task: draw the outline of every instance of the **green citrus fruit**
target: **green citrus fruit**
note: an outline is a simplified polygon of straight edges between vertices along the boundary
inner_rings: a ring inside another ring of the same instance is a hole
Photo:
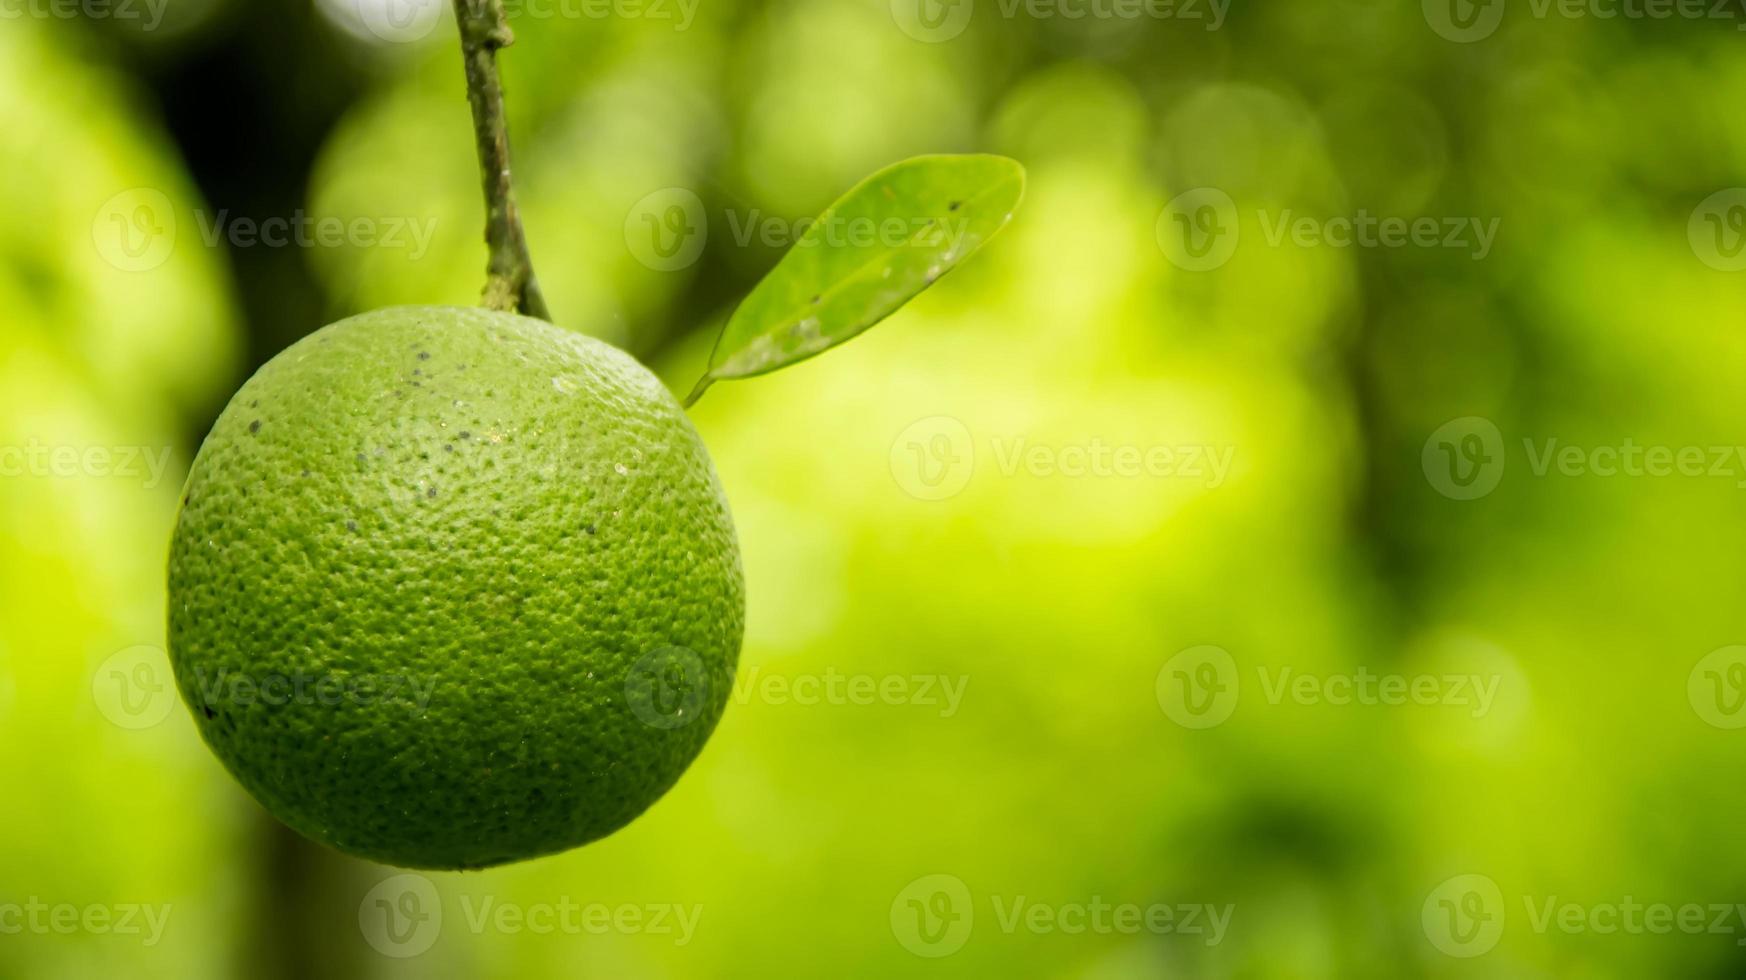
[[[474,868],[568,849],[620,829],[669,790],[701,749],[725,707],[744,627],[744,585],[731,517],[704,447],[675,399],[645,368],[614,347],[528,318],[484,310],[392,308],[338,322],[298,342],[252,376],[224,411],[195,459],[171,547],[169,640],[178,685],[205,740],[240,783],[271,812],[303,834],[356,855],[413,868]]]

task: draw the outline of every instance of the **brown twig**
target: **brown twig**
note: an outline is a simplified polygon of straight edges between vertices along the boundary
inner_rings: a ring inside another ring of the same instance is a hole
[[[454,0],[463,54],[487,210],[486,241],[490,252],[482,304],[493,310],[514,311],[547,320],[551,319],[535,275],[512,188],[509,145],[502,89],[496,59],[497,52],[514,41],[501,0]]]

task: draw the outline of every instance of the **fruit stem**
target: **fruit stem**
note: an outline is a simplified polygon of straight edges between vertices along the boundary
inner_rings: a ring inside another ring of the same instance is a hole
[[[545,320],[551,319],[535,275],[512,187],[509,144],[502,88],[496,59],[497,51],[515,41],[501,0],[454,0],[487,208],[486,241],[490,252],[482,304],[493,310],[514,311]]]
[[[706,374],[699,381],[691,392],[683,402],[681,407],[688,409],[696,403],[713,383],[715,379],[712,375]]]

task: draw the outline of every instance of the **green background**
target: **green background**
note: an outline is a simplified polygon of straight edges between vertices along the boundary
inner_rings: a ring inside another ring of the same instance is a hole
[[[1335,2],[1131,7],[896,0],[599,7],[527,0],[504,60],[522,201],[534,258],[559,323],[627,347],[683,392],[703,369],[712,332],[780,253],[781,237],[871,170],[913,153],[987,151],[1018,157],[1031,177],[1020,217],[968,265],[852,346],[767,378],[717,385],[692,413],[718,465],[742,536],[750,606],[739,684],[717,735],[675,791],[626,831],[574,853],[486,872],[409,878],[305,844],[264,816],[200,744],[163,661],[165,552],[180,481],[206,427],[250,369],[325,321],[393,303],[473,303],[483,278],[482,209],[452,20],[386,32],[351,0],[204,0],[163,7],[161,22],[11,11],[0,23],[0,901],[0,977],[713,977],[717,976],[1724,977],[1746,970],[1746,916],[1709,911],[1746,899],[1742,577],[1746,460],[1735,454],[1746,343],[1745,13],[1600,18],[1589,5]],[[320,217],[431,229],[428,248],[344,241],[274,248],[207,232],[221,220]],[[1278,228],[1357,215],[1496,228],[1492,243],[1341,243]],[[1228,453],[1229,473],[1079,471],[1091,446]],[[1340,681],[1363,673],[1429,684],[1426,700],[1339,702]],[[1705,460],[1661,475],[1608,470],[1605,449],[1632,445]],[[651,260],[648,226],[687,204],[680,264]],[[143,904],[167,914],[155,936],[102,922]],[[1185,250],[1177,216],[1216,235],[1213,267]],[[169,459],[155,480],[134,453]],[[1581,451],[1543,466],[1548,445]]]

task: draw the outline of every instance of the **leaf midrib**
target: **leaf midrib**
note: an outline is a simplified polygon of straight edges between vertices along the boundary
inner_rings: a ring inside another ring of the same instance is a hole
[[[862,276],[889,255],[896,254],[925,233],[925,229],[914,232],[904,244],[880,250],[849,273],[818,292],[819,302],[810,301],[797,312],[787,313],[774,319],[780,326],[774,329],[786,329],[803,318],[810,306],[824,306],[826,300],[840,294],[849,285],[859,281]],[[1017,182],[1016,175],[1010,175],[965,198],[966,205],[983,200],[1009,185]],[[953,259],[950,265],[940,271],[942,276],[981,246],[979,242],[975,247],[967,250]],[[822,225],[835,209],[829,209],[820,216],[818,224]],[[732,359],[731,355],[720,364],[712,365],[711,374]],[[734,318],[730,318],[727,330],[732,330]],[[861,330],[872,324],[861,324]],[[780,269],[780,261],[773,274]],[[852,332],[842,339],[854,336]],[[804,247],[797,243],[796,248]]]

